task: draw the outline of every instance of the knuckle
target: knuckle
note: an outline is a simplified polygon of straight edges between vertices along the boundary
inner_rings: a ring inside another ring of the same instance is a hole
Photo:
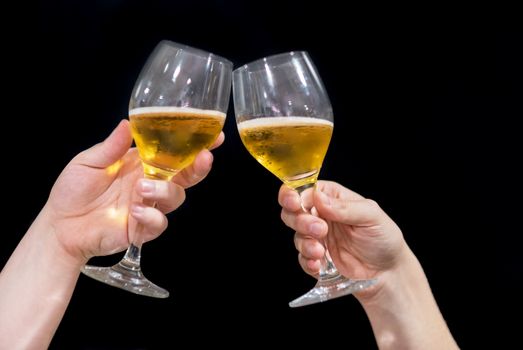
[[[296,232],[294,236],[295,249],[296,248],[302,255],[304,252],[304,239],[302,235],[300,233]]]
[[[290,227],[290,217],[289,213],[285,210],[282,210],[280,216],[281,220],[288,226]]]
[[[280,189],[278,196],[278,204],[283,207],[284,205],[284,200],[283,202],[284,196],[282,190]]]
[[[365,199],[365,201],[367,205],[374,215],[380,212],[381,211],[381,207],[379,205],[375,200],[369,199]]]
[[[298,255],[298,261],[303,270],[307,271],[308,270],[306,264],[306,260],[300,252]]]

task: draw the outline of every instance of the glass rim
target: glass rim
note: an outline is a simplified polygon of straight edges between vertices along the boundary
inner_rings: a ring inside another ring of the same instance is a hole
[[[157,46],[163,45],[183,50],[191,54],[204,58],[210,58],[221,63],[228,65],[232,68],[233,64],[230,60],[224,57],[205,50],[170,40],[164,39],[159,42]]]
[[[303,50],[294,50],[263,57],[252,61],[242,65],[234,70],[233,73],[238,73],[242,71],[248,70],[250,68],[262,65],[268,61],[278,60],[278,59],[289,56],[295,56],[301,58],[308,57],[308,52]]]

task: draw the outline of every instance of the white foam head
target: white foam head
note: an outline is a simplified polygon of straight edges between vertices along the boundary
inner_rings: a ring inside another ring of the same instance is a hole
[[[291,116],[289,117],[264,117],[252,119],[240,122],[237,126],[239,130],[259,127],[274,126],[279,126],[284,125],[288,126],[297,125],[325,125],[333,127],[333,122],[324,119],[307,117]]]
[[[208,110],[186,107],[162,106],[153,106],[149,107],[143,107],[135,108],[129,111],[129,116],[135,115],[152,114],[160,114],[164,113],[169,114],[186,114],[203,115],[222,118],[225,120],[226,114],[222,112],[214,110]]]

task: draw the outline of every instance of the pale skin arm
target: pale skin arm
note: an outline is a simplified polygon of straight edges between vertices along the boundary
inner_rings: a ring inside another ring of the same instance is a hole
[[[168,227],[165,213],[175,210],[185,199],[185,189],[201,181],[211,169],[213,157],[207,149],[200,153],[193,164],[175,177],[172,182],[146,180],[142,178],[142,169],[135,149],[130,149],[132,140],[127,120],[122,122],[105,141],[79,154],[66,167],[54,185],[47,202],[7,262],[0,274],[0,344],[7,349],[44,349],[48,347],[70,300],[82,267],[91,257],[110,254],[125,250],[129,244],[128,227],[140,223],[144,225],[144,242],[155,238]],[[158,202],[158,209],[141,205],[141,197]],[[224,140],[223,132],[212,147],[218,147]]]
[[[319,260],[323,255],[324,249],[319,240],[325,240],[335,264],[343,275],[356,279],[377,278],[377,284],[354,295],[363,307],[370,321],[379,349],[458,349],[434,298],[422,267],[406,243],[399,228],[376,203],[334,182],[319,181],[316,190],[306,193],[304,200],[313,203],[319,217],[303,212],[298,194],[284,186],[280,189],[279,202],[282,207],[282,221],[296,231],[295,243],[299,253],[298,260],[304,271],[316,277],[319,271],[320,264]]]

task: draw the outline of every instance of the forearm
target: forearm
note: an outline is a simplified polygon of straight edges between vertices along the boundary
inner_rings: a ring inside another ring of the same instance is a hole
[[[69,302],[79,275],[80,262],[67,255],[53,235],[52,226],[48,224],[44,208],[17,247],[0,274],[0,344],[6,348],[15,349],[34,349],[47,348],[66,309]]]
[[[408,248],[401,262],[396,270],[387,272],[383,277],[384,281],[374,297],[368,300],[360,300],[370,320],[376,340],[380,349],[458,349],[458,348],[442,316],[430,289],[429,285],[421,266],[411,251]]]

